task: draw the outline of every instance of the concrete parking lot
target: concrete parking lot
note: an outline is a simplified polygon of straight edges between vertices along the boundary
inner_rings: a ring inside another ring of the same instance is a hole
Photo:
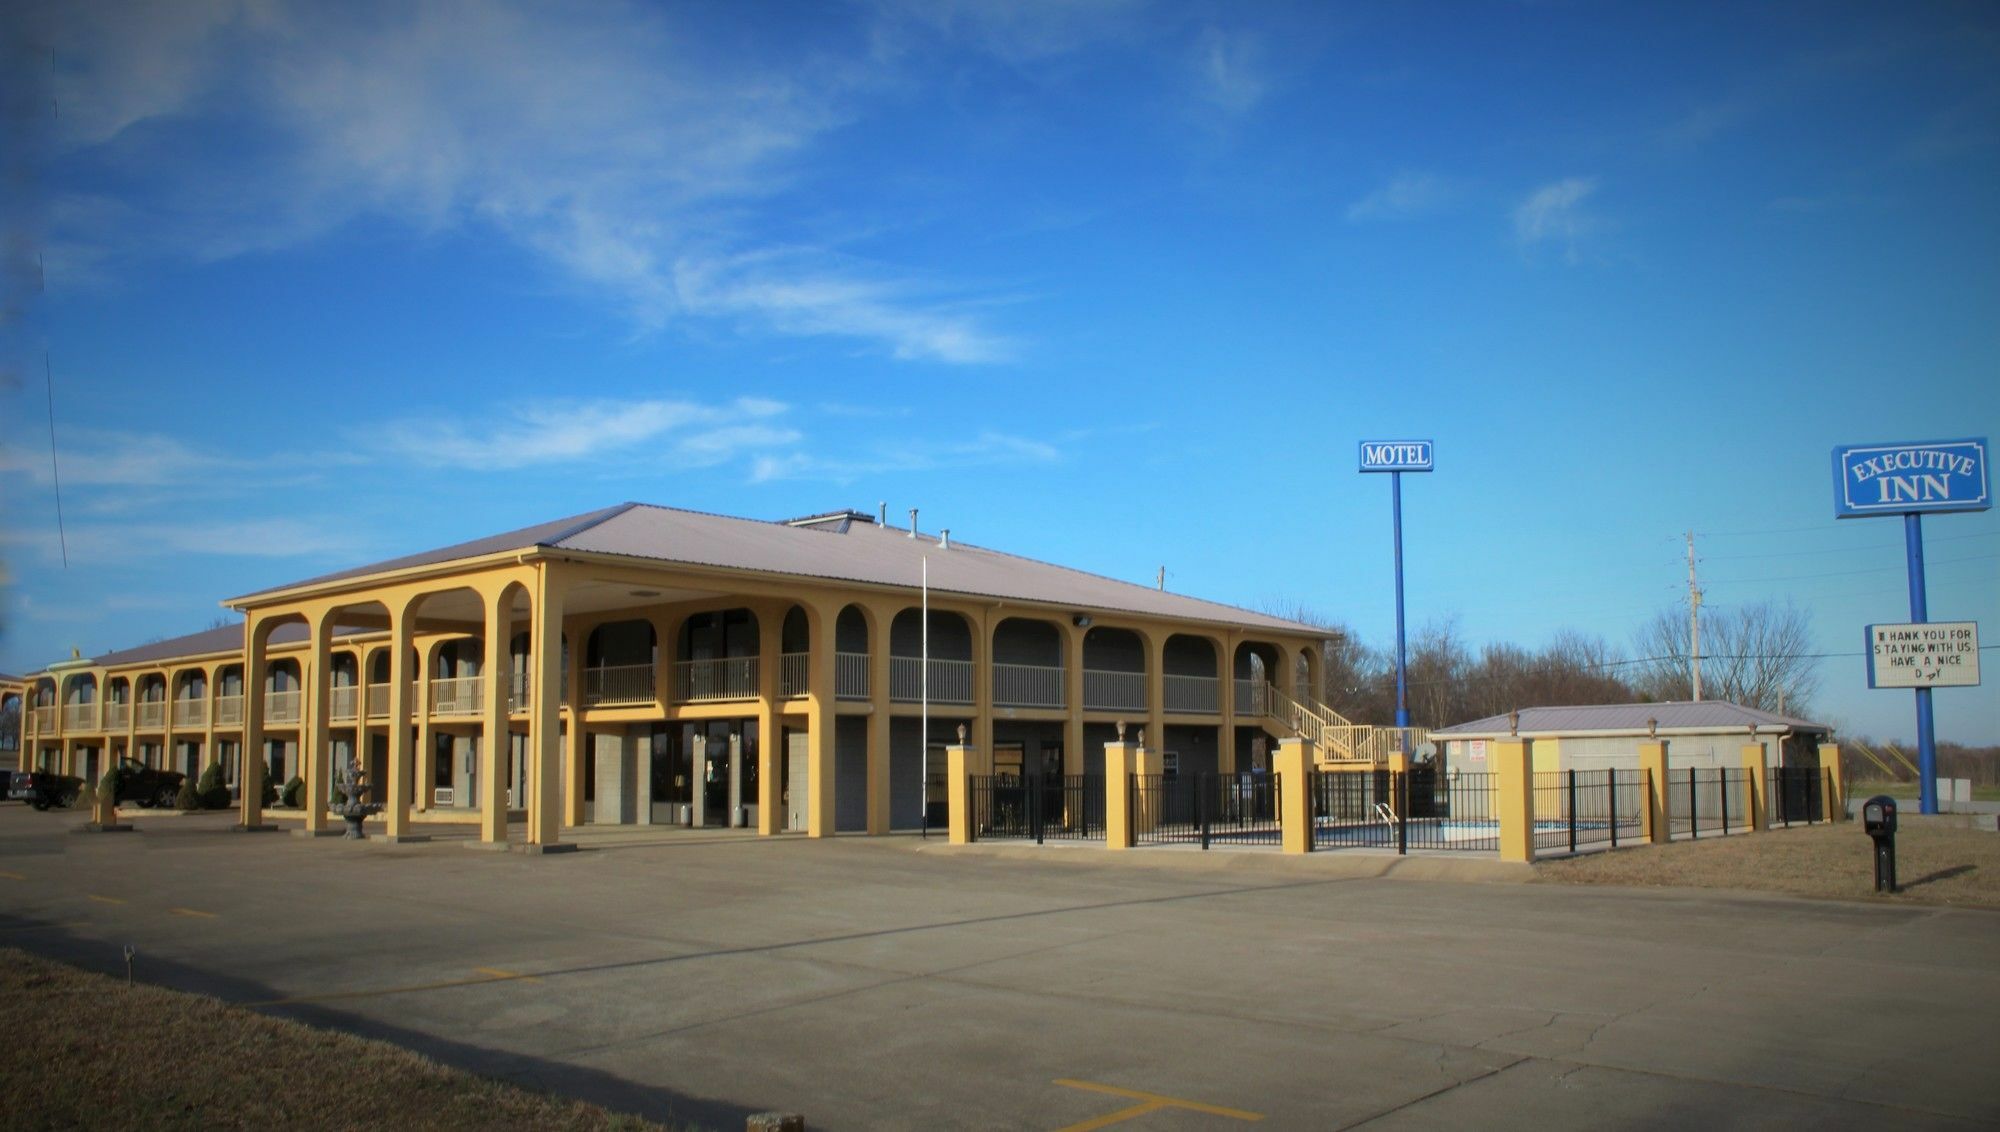
[[[100,970],[123,970],[122,946],[136,946],[138,978],[406,1044],[458,1065],[663,1119],[733,1129],[754,1110],[800,1110],[814,1128],[1222,1129],[1257,1122],[1267,1127],[1990,1127],[2000,1122],[2000,1093],[1990,1082],[2000,994],[2000,914],[1722,894],[1376,878],[1385,860],[1332,853],[1291,861],[1260,852],[951,849],[911,838],[806,841],[643,829],[587,838],[583,851],[551,858],[470,851],[454,840],[398,845],[226,832],[227,816],[145,816],[132,834],[71,833],[83,817],[0,806],[0,940]]]

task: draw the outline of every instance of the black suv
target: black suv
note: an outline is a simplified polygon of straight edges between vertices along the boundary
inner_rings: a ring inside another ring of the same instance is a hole
[[[174,806],[185,776],[178,772],[154,769],[134,759],[120,759],[118,766],[120,772],[116,800],[118,804],[132,802],[143,808],[158,806],[170,808]]]

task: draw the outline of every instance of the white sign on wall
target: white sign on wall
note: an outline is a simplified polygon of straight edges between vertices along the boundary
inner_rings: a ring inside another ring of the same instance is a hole
[[[1872,688],[1924,688],[1980,685],[1977,622],[1927,622],[1867,625],[1868,685]]]

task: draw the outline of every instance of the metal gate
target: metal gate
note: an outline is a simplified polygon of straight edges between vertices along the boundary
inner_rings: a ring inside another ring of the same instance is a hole
[[[1205,850],[1215,843],[1277,847],[1281,843],[1279,778],[1272,774],[1250,772],[1207,772],[1171,777],[1160,775],[1136,775],[1131,778],[1130,811],[1134,844],[1197,844]]]
[[[1105,780],[1100,776],[1070,775],[992,775],[970,777],[973,840],[1022,839],[1042,843],[1048,840],[1102,840],[1105,836]]]

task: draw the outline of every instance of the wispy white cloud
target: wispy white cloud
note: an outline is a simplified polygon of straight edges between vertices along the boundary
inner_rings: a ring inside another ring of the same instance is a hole
[[[1009,63],[1026,64],[1067,55],[1093,43],[1127,38],[1140,32],[1149,6],[1146,0],[875,0],[871,5],[885,22],[876,34],[893,38],[902,27],[917,26]]]
[[[752,482],[794,479],[813,479],[844,483],[874,475],[928,471],[943,468],[1038,465],[1052,464],[1061,460],[1061,452],[1054,444],[988,430],[961,443],[913,442],[879,446],[865,453],[852,456],[830,457],[803,451],[759,456],[752,462]]]
[[[1525,248],[1550,241],[1562,246],[1566,259],[1573,263],[1577,261],[1579,240],[1598,227],[1599,221],[1585,211],[1584,204],[1597,190],[1597,179],[1572,177],[1549,183],[1537,188],[1518,204],[1512,215],[1517,241]]]
[[[1198,40],[1197,68],[1204,97],[1212,104],[1231,114],[1242,114],[1252,109],[1264,98],[1270,87],[1270,80],[1262,59],[1263,52],[1261,40],[1255,35],[1245,32],[1233,32],[1211,27],[1205,30]]]
[[[70,524],[60,535],[55,529],[0,534],[0,545],[24,548],[53,563],[66,556],[71,565],[112,564],[166,557],[303,558],[343,558],[356,554],[353,532],[341,530],[340,525],[290,517],[164,523],[148,522]]]
[[[801,186],[807,153],[882,81],[867,70],[775,39],[753,51],[712,52],[680,12],[626,4],[549,6],[514,0],[360,7],[279,1],[158,4],[94,1],[45,8],[61,59],[53,91],[64,109],[56,145],[130,174],[126,184],[51,203],[53,271],[66,277],[112,274],[123,255],[232,256],[310,241],[357,216],[389,216],[428,231],[482,226],[531,249],[587,289],[610,298],[648,331],[687,317],[723,319],[772,333],[859,339],[906,359],[973,364],[1007,356],[975,311],[952,307],[904,267],[795,253],[768,258],[756,225]],[[965,19],[1017,29],[1020,49],[1065,41],[1025,19],[968,7]]]
[[[22,475],[38,486],[51,486],[59,474],[65,487],[167,488],[200,483],[244,466],[240,461],[198,449],[174,437],[155,434],[63,427],[57,434],[57,461],[52,465],[48,448],[0,447],[0,475]]]
[[[1446,181],[1435,174],[1413,171],[1404,171],[1397,174],[1380,187],[1350,205],[1344,214],[1349,222],[1359,222],[1406,219],[1434,211],[1448,204],[1453,191]]]
[[[648,459],[688,467],[711,467],[750,452],[764,452],[798,443],[802,434],[780,422],[789,407],[768,399],[744,398],[717,404],[661,399],[528,402],[514,405],[496,418],[469,422],[435,418],[405,418],[370,428],[365,441],[390,456],[425,466],[492,471],[580,462],[616,456],[624,460],[643,450]]]

